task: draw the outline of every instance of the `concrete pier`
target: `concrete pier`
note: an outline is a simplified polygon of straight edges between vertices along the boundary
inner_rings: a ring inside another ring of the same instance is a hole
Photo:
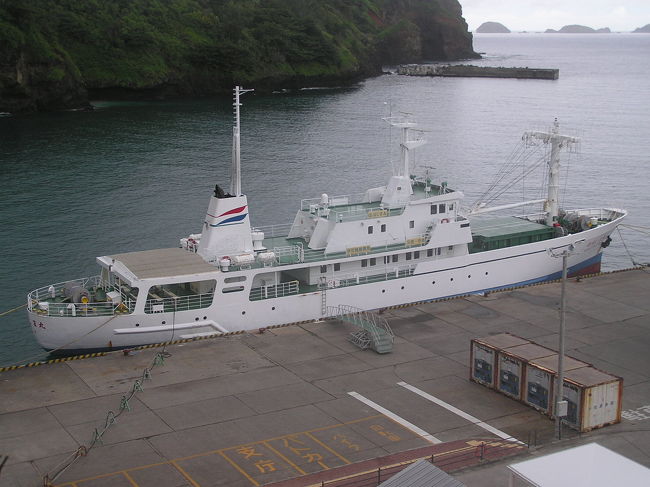
[[[413,76],[467,77],[506,78],[529,79],[557,80],[559,77],[559,69],[544,69],[521,67],[498,67],[463,65],[414,64],[400,65],[397,70],[397,74]]]
[[[394,352],[383,355],[360,350],[347,341],[348,325],[335,321],[290,326],[255,334],[244,334],[168,346],[164,355],[156,348],[0,372],[0,454],[10,457],[0,472],[0,486],[41,486],[45,475],[53,475],[69,464],[52,485],[76,487],[149,486],[163,487],[254,486],[277,482],[284,486],[312,484],[392,465],[413,458],[430,457],[468,486],[507,485],[507,464],[593,440],[650,468],[650,272],[634,270],[568,281],[567,354],[624,378],[622,423],[580,435],[566,428],[563,441],[555,441],[553,421],[522,404],[468,380],[469,339],[507,331],[555,349],[558,341],[560,283],[554,283],[385,311],[396,336]]]

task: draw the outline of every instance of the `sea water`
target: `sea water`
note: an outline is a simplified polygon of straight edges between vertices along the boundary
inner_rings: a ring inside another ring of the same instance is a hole
[[[475,50],[484,53],[483,65],[560,69],[557,81],[536,80],[408,77],[386,74],[351,87],[296,91],[271,95],[245,94],[242,99],[242,186],[249,199],[252,224],[261,225],[290,222],[302,198],[357,193],[385,183],[398,156],[396,134],[381,118],[406,112],[417,119],[429,144],[417,149],[416,164],[428,169],[433,178],[465,193],[468,205],[480,196],[527,129],[549,127],[557,116],[562,130],[581,137],[580,152],[566,157],[561,203],[569,207],[612,207],[628,209],[628,224],[650,228],[650,82],[650,34],[518,34],[496,35],[475,35]],[[216,183],[228,188],[231,149],[232,107],[229,99],[194,99],[138,103],[95,100],[94,112],[62,112],[0,118],[0,249],[0,313],[25,304],[27,292],[51,283],[97,274],[95,256],[178,245],[178,238],[200,232],[208,200]],[[33,338],[24,308],[0,318],[0,366],[46,358]],[[637,262],[650,262],[648,235],[625,228],[605,252],[604,269],[630,268],[632,255]],[[525,181],[529,188],[541,181]]]

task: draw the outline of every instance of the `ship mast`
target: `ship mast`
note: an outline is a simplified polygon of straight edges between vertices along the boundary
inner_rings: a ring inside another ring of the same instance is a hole
[[[402,176],[406,178],[410,178],[410,164],[409,151],[427,143],[423,138],[413,139],[409,139],[409,134],[411,133],[411,129],[418,125],[414,122],[405,117],[389,117],[384,119],[387,122],[392,126],[401,129],[400,154],[400,164],[398,168],[398,176]]]
[[[579,138],[559,134],[559,123],[556,117],[552,130],[548,132],[529,131],[524,134],[524,139],[530,139],[534,138],[540,140],[544,143],[551,143],[551,151],[549,163],[548,186],[547,198],[545,202],[544,208],[547,214],[546,223],[550,227],[558,220],[559,206],[559,196],[560,158],[560,152],[561,150],[579,142]]]
[[[242,196],[241,185],[241,171],[240,148],[240,95],[255,90],[251,89],[244,89],[238,85],[234,89],[234,115],[235,121],[233,130],[232,160],[230,194],[234,196]]]

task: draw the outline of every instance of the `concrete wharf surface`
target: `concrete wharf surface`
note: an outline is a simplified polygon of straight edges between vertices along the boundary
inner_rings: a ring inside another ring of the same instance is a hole
[[[103,430],[109,409],[119,414],[122,396],[135,394],[95,446],[57,478],[54,485],[77,487],[162,487],[257,486],[307,475],[323,475],[342,466],[345,473],[375,465],[441,452],[468,453],[452,475],[469,486],[507,485],[508,464],[593,440],[650,468],[650,274],[645,270],[630,270],[568,282],[567,354],[624,378],[623,422],[581,435],[565,428],[565,439],[555,442],[553,421],[524,405],[468,380],[469,339],[507,331],[556,349],[558,338],[560,283],[554,283],[385,311],[396,337],[393,353],[382,355],[358,349],[347,341],[348,325],[335,321],[290,326],[267,331],[167,346],[170,355],[151,369],[151,379],[144,381],[140,392],[133,385],[161,349],[143,349],[129,355],[119,352],[100,357],[0,372],[0,453],[10,457],[0,473],[0,486],[43,486],[43,478],[81,445],[90,445],[95,429]],[[509,457],[495,462],[481,461],[476,454],[477,439],[488,439],[498,453],[507,448]],[[479,420],[532,446],[528,447],[501,439],[476,424]],[[428,394],[474,417],[476,422],[427,399]],[[307,485],[293,481],[285,485]]]

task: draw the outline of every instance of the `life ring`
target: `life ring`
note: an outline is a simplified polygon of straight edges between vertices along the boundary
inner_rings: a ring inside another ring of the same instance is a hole
[[[445,218],[444,217],[441,221],[441,223],[449,223],[449,219]]]

